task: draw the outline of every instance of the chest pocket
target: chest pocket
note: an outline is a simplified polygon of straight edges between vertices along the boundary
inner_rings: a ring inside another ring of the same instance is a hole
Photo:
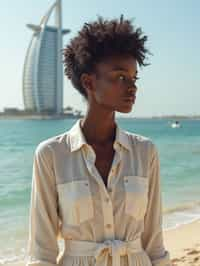
[[[137,220],[142,220],[144,216],[146,211],[148,200],[148,178],[140,176],[124,176],[125,199],[125,213],[129,215],[134,217]]]
[[[83,222],[90,219],[94,217],[94,210],[92,196],[90,189],[89,182],[88,180],[74,180],[76,181],[71,181],[66,183],[60,184],[57,185],[58,192],[59,198],[59,207],[64,224],[68,225],[72,225],[76,226]]]

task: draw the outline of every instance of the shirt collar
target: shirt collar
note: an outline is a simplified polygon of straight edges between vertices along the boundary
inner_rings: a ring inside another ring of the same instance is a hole
[[[73,126],[69,131],[68,133],[70,138],[70,148],[71,152],[75,151],[82,147],[84,145],[88,145],[87,141],[86,140],[81,127],[80,124],[82,120],[82,118],[79,118]],[[121,145],[128,150],[130,150],[130,143],[129,136],[124,130],[120,128],[118,124],[116,122],[116,134],[115,143]]]

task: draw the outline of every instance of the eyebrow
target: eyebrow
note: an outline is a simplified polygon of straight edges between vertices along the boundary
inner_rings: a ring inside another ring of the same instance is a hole
[[[124,71],[128,72],[127,69],[120,67],[113,67],[115,68],[111,69],[110,73],[112,71]],[[137,69],[135,75],[138,74],[138,73]]]

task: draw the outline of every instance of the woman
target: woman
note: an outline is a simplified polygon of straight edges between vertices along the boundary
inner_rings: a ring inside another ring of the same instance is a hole
[[[137,88],[136,83],[138,70],[137,64],[145,66],[144,60],[148,51],[144,46],[147,36],[142,36],[141,28],[135,29],[130,20],[124,20],[122,15],[119,20],[105,20],[100,16],[96,22],[86,23],[76,37],[74,37],[64,50],[65,73],[75,88],[86,98],[87,108],[86,115],[75,123],[71,129],[66,132],[43,141],[37,146],[34,157],[30,217],[28,256],[27,265],[42,266],[53,266],[57,265],[70,266],[82,265],[87,266],[121,266],[171,266],[169,253],[165,248],[163,243],[162,220],[162,207],[160,181],[159,155],[156,147],[152,140],[144,136],[122,130],[115,121],[115,112],[127,113],[131,111],[135,102]],[[64,250],[60,257],[58,241],[59,238],[63,238],[65,245]]]

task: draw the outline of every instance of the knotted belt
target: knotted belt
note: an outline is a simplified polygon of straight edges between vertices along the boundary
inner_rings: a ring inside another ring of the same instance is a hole
[[[133,253],[139,252],[143,250],[141,243],[141,238],[136,238],[138,239],[130,241],[112,240],[106,240],[103,242],[82,241],[76,240],[66,240],[65,243],[65,255],[78,256],[94,256],[95,258],[95,266],[107,266],[108,264],[108,259],[109,255],[112,256],[112,266],[120,266],[120,256],[128,255],[129,262],[130,260],[130,254]]]

